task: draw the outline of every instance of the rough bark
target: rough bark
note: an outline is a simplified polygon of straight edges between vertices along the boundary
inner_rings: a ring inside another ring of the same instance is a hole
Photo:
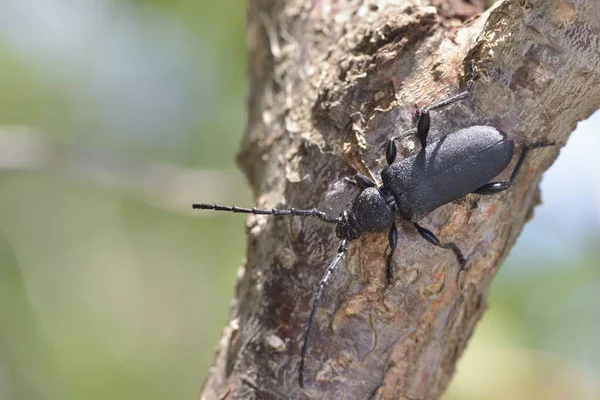
[[[303,398],[334,399],[435,399],[441,396],[455,370],[455,365],[485,308],[490,282],[540,200],[537,187],[543,172],[550,166],[578,122],[600,107],[600,3],[595,0],[505,0],[483,14],[463,22],[465,15],[439,12],[425,1],[253,0],[248,9],[249,88],[247,129],[239,159],[260,207],[318,208],[340,212],[358,192],[343,181],[358,171],[377,179],[384,164],[385,139],[413,127],[414,103],[423,106],[464,89],[470,59],[480,71],[469,101],[432,114],[432,138],[473,124],[489,124],[505,132],[519,144],[553,140],[556,146],[532,151],[512,189],[493,196],[468,195],[465,200],[443,206],[419,222],[444,240],[456,242],[468,258],[467,270],[461,272],[452,251],[435,248],[423,240],[409,224],[401,223],[393,283],[387,287],[384,267],[387,244],[386,234],[367,234],[350,244],[348,257],[327,289],[317,316],[307,360],[306,389],[300,390],[297,379],[300,350],[316,286],[333,256],[338,242],[331,225],[307,218],[252,216],[247,219],[248,240],[247,259],[240,271],[229,322],[218,345],[213,366],[203,388],[202,399],[254,399]],[[411,156],[419,147],[414,136],[399,140],[399,157]]]

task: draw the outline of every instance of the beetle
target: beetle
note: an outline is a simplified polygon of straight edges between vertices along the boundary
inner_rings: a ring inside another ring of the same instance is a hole
[[[385,154],[387,165],[380,173],[382,183],[378,186],[375,182],[360,173],[355,175],[354,182],[361,190],[350,206],[337,217],[316,209],[274,209],[247,208],[214,204],[193,204],[193,209],[224,211],[263,215],[316,217],[325,222],[336,225],[336,234],[340,241],[336,256],[327,268],[317,288],[302,345],[298,379],[300,387],[304,387],[304,373],[307,350],[316,312],[327,284],[346,254],[348,242],[356,239],[366,232],[387,232],[390,249],[386,259],[386,276],[388,283],[392,280],[392,261],[398,239],[398,232],[395,220],[398,215],[413,225],[422,238],[435,246],[453,251],[461,268],[465,268],[466,260],[459,247],[454,243],[442,243],[434,233],[415,222],[441,206],[457,200],[470,193],[485,195],[495,194],[510,188],[521,168],[530,149],[552,145],[546,142],[523,146],[521,153],[508,181],[491,182],[491,180],[507,168],[514,156],[515,142],[504,133],[494,127],[485,125],[471,126],[448,134],[427,144],[430,127],[430,111],[446,107],[469,97],[474,78],[472,73],[465,91],[422,109],[417,108],[417,120],[416,127],[400,135],[388,139]],[[398,162],[395,141],[406,134],[414,134],[418,136],[422,148],[414,155]]]

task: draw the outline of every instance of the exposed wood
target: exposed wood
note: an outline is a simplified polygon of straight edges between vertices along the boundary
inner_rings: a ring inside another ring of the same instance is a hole
[[[386,286],[385,273],[386,235],[365,235],[350,245],[347,259],[326,291],[308,353],[305,390],[298,388],[299,352],[316,286],[333,255],[338,241],[331,226],[312,219],[254,216],[247,219],[248,239],[247,261],[240,271],[229,322],[218,345],[215,360],[201,394],[201,399],[435,399],[440,397],[454,372],[456,363],[484,310],[490,282],[540,200],[537,187],[542,174],[551,164],[577,123],[600,107],[600,3],[595,0],[505,0],[489,11],[464,23],[445,12],[439,13],[425,1],[253,0],[248,10],[249,89],[247,130],[239,159],[260,207],[313,207],[340,212],[357,192],[343,180],[358,171],[377,179],[384,164],[385,139],[413,127],[414,103],[424,106],[463,89],[471,59],[480,72],[469,101],[432,114],[432,138],[473,124],[489,124],[505,132],[519,143],[554,141],[556,146],[532,151],[514,187],[496,196],[468,195],[464,201],[443,206],[419,222],[444,240],[458,243],[468,260],[468,270],[461,272],[452,251],[435,248],[423,240],[410,225],[401,223],[393,284]],[[399,142],[400,158],[418,150],[417,138],[409,135]]]

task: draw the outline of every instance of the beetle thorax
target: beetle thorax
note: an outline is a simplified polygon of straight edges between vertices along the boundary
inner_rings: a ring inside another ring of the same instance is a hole
[[[363,190],[354,200],[350,209],[342,213],[341,219],[335,231],[339,237],[345,237],[351,240],[357,238],[364,232],[384,232],[388,231],[394,221],[394,209],[388,205],[382,193],[376,188],[372,187]]]

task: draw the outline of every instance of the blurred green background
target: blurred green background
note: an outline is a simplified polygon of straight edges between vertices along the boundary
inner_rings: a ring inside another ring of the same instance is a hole
[[[0,400],[75,399],[191,399],[197,397],[227,315],[237,268],[244,255],[244,217],[214,213],[191,213],[190,204],[196,200],[252,205],[249,189],[233,162],[244,126],[245,56],[245,5],[238,0],[2,0],[0,12]],[[600,148],[597,132],[600,115],[581,125],[543,182],[545,205],[539,208],[494,284],[488,312],[476,332],[446,399],[600,399],[600,384],[600,164],[594,150]]]

